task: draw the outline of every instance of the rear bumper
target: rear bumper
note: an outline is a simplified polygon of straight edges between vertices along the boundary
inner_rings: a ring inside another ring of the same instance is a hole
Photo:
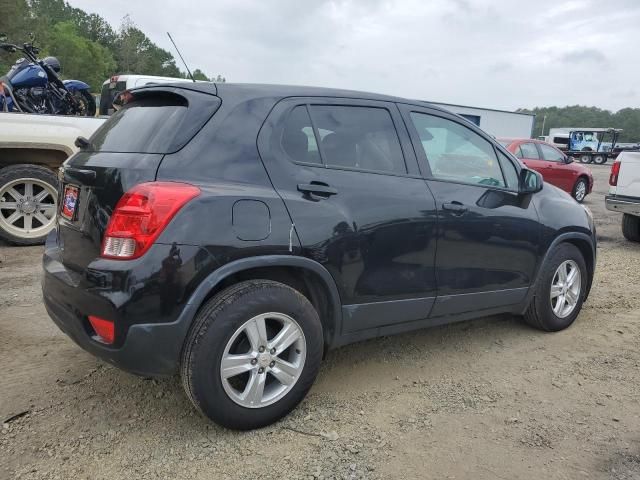
[[[126,371],[145,376],[163,376],[175,374],[178,370],[182,348],[192,319],[199,305],[190,302],[193,290],[190,286],[198,277],[194,260],[199,250],[197,247],[184,246],[156,245],[143,258],[127,266],[122,262],[98,259],[81,272],[66,268],[61,261],[62,250],[55,242],[55,231],[48,236],[43,259],[43,270],[42,287],[44,304],[49,315],[57,326],[84,350]],[[113,345],[107,345],[95,339],[95,333],[88,321],[88,315],[96,315],[114,322],[116,329],[116,339]],[[159,275],[157,266],[178,247],[183,263],[177,267],[174,275]],[[209,256],[201,254],[197,256],[201,261]],[[152,275],[144,276],[144,271],[152,271]]]
[[[47,312],[56,325],[79,346],[93,355],[124,370],[143,376],[161,376],[172,375],[178,371],[182,343],[178,340],[185,338],[186,334],[187,323],[175,322],[171,324],[140,324],[132,326],[129,330],[123,345],[117,348],[107,346],[93,339],[90,331],[86,328],[84,318],[69,309],[48,292],[52,292],[51,283],[60,281],[45,273],[43,284],[44,302]]]
[[[638,216],[640,216],[640,199],[629,197],[621,197],[614,195],[607,195],[605,198],[605,205],[608,210]]]

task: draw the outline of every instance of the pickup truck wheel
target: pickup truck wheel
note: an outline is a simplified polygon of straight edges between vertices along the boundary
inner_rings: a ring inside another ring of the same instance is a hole
[[[17,164],[0,169],[0,238],[15,245],[34,245],[43,243],[47,235],[55,226],[57,207],[57,193],[58,183],[55,174],[50,170],[44,167],[22,164]]]
[[[584,178],[580,178],[574,186],[573,190],[572,195],[577,202],[582,203],[585,199],[588,186],[587,182]]]
[[[586,290],[588,275],[585,261],[580,251],[573,245],[566,243],[561,243],[551,254],[543,266],[536,284],[533,298],[525,314],[525,321],[530,325],[545,331],[558,331],[569,327],[580,313]]]
[[[289,413],[302,400],[313,383],[319,370],[323,352],[323,340],[322,327],[316,310],[304,296],[287,285],[267,280],[254,280],[240,283],[220,292],[207,302],[197,315],[184,347],[181,365],[181,376],[186,393],[194,405],[204,416],[228,428],[244,430],[262,427],[272,423]]]
[[[623,235],[627,240],[636,242],[640,242],[640,217],[628,214],[623,214],[622,225],[622,231]]]

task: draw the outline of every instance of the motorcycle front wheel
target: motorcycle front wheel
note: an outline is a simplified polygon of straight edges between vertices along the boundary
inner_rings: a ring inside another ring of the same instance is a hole
[[[75,90],[72,94],[80,105],[81,106],[80,110],[76,113],[77,115],[94,117],[96,113],[96,104],[95,99],[91,93],[87,90]]]

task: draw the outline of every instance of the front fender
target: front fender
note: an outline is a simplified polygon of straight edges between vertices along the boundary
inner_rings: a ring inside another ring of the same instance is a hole
[[[591,288],[596,266],[597,246],[595,234],[591,236],[581,232],[573,231],[561,233],[551,242],[538,266],[535,274],[534,281],[530,287],[524,302],[521,314],[525,313],[535,293],[542,269],[553,251],[558,245],[564,242],[571,243],[577,246],[581,251],[585,257],[585,261],[589,270],[589,277],[585,294],[585,300],[587,299]]]
[[[90,90],[90,86],[84,82],[77,80],[64,80],[63,83],[67,89],[67,90],[72,91]]]

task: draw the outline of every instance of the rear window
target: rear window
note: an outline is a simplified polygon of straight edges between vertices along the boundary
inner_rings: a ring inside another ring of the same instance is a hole
[[[136,92],[136,99],[129,103],[112,115],[91,137],[89,149],[94,151],[124,153],[172,153],[183,147],[202,127],[215,112],[220,104],[219,98],[209,95],[190,92],[189,97],[167,92],[143,92]]]
[[[126,81],[119,81],[117,82],[105,83],[102,88],[100,100],[100,115],[111,115],[115,111],[112,104],[114,99],[117,94],[125,90],[126,90]]]

